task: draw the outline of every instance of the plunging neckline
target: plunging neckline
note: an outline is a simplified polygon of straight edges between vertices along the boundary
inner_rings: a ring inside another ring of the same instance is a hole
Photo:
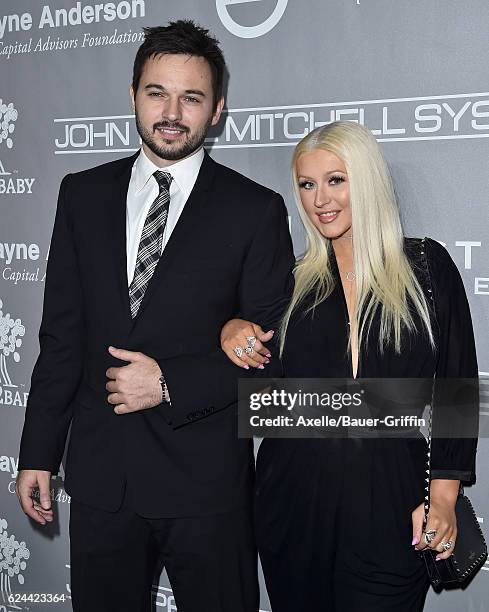
[[[343,306],[345,321],[345,330],[348,340],[350,340],[351,332],[351,324],[345,292],[336,256],[332,243],[330,246],[330,251],[332,258],[333,264],[332,268],[335,273],[335,280],[341,295]],[[357,352],[356,375],[354,373],[353,355],[351,349],[347,349],[348,355],[348,360],[351,377],[355,380],[359,378],[360,368],[360,347],[357,347]],[[351,341],[350,346],[351,348]]]

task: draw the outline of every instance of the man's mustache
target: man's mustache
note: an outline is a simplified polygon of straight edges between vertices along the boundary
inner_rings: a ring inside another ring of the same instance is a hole
[[[165,122],[161,122],[161,123],[154,124],[153,128],[154,130],[159,129],[167,128],[172,129],[178,129],[186,132],[190,131],[188,127],[178,123]]]

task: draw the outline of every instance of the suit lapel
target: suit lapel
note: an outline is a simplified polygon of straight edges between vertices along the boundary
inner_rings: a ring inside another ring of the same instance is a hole
[[[106,186],[107,190],[107,202],[104,208],[106,212],[107,236],[112,243],[110,251],[114,254],[115,271],[120,299],[123,310],[123,318],[130,325],[132,321],[129,299],[127,269],[126,218],[127,194],[133,165],[139,154],[139,150],[135,155],[122,160],[116,171]]]
[[[205,206],[209,191],[214,175],[216,164],[206,152],[194,187],[175,226],[159,260],[147,287],[144,296],[134,320],[134,325],[138,321],[156,289],[162,286],[165,276],[171,268],[172,263],[178,255],[184,257],[189,237],[202,223],[202,211]]]

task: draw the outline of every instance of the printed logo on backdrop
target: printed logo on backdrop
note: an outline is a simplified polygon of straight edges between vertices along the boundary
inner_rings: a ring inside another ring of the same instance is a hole
[[[256,38],[264,35],[271,31],[279,22],[283,16],[287,7],[288,0],[273,0],[273,2],[268,2],[264,0],[216,0],[216,7],[219,18],[228,31],[240,38]],[[255,25],[244,25],[240,23],[236,14],[238,10],[228,8],[233,5],[250,5],[247,12],[252,11],[253,16],[257,13],[259,9],[263,10],[264,5],[268,8],[269,3],[274,5],[273,11],[266,19]],[[261,2],[260,7],[255,3]]]
[[[3,302],[0,298],[0,404],[7,406],[11,406],[26,407],[28,393],[20,391],[17,385],[13,382],[9,371],[13,363],[19,363],[21,358],[19,350],[22,345],[22,338],[25,334],[25,328],[19,317],[15,319],[8,313],[4,312],[4,307]]]
[[[380,142],[402,142],[488,138],[489,134],[489,92],[418,97],[338,102],[321,102],[305,104],[233,109],[228,110],[220,125],[215,128],[221,135],[209,139],[215,148],[240,148],[293,146],[313,129],[338,120],[346,120],[356,122],[368,127]]]
[[[11,101],[7,106],[0,98],[0,145],[3,141],[8,149],[13,148],[13,141],[11,136],[15,129],[15,122],[18,117],[18,113]],[[3,165],[0,160],[0,175],[9,175],[10,173],[5,171]]]
[[[483,270],[485,276],[480,276],[477,274],[471,278],[471,283],[468,288],[472,290],[474,295],[479,296],[489,296],[489,268],[486,267],[489,260],[489,242],[486,238],[485,240],[456,240],[453,244],[458,250],[463,248],[463,263],[457,267],[462,271],[462,264],[464,270],[471,270],[473,275],[474,270]],[[442,245],[449,249],[452,246],[440,241]],[[460,257],[455,257],[457,262],[460,260]]]
[[[9,474],[11,478],[14,485],[11,490],[9,489],[9,493],[15,492],[15,480],[18,474],[18,463],[19,459],[17,455],[17,457],[5,455],[0,455],[0,471],[4,473]]]
[[[1,277],[4,281],[7,281],[14,285],[21,283],[31,283],[44,282],[46,274],[45,267],[36,266],[34,267],[29,264],[40,261],[40,246],[36,243],[16,243],[0,242],[0,261],[2,266]]]
[[[133,114],[103,117],[85,117],[54,119],[55,131],[54,141],[56,154],[96,153],[111,152],[133,152],[140,148],[141,140],[137,131]]]
[[[380,142],[402,142],[488,138],[489,134],[489,92],[436,96],[343,102],[323,102],[306,104],[227,109],[220,122],[211,132],[205,143],[215,148],[291,147],[314,129],[337,120],[348,120],[367,126]],[[107,116],[64,118],[54,118],[55,142],[55,154],[118,152],[135,152],[141,145],[132,114]]]
[[[16,55],[65,51],[78,48],[83,49],[132,43],[142,43],[145,34],[140,31],[120,31],[117,27],[106,33],[93,34],[89,31],[72,37],[56,36],[54,32],[67,28],[75,30],[79,26],[144,18],[146,14],[145,0],[121,0],[123,1],[92,4],[78,1],[70,8],[58,8],[52,3],[41,6],[36,14],[28,13],[12,13],[0,17],[0,60],[8,60]],[[24,38],[24,33],[31,31],[33,27],[44,32],[51,30],[53,32],[43,36]],[[8,42],[3,40],[6,35],[12,39]]]
[[[18,111],[14,106],[13,102],[6,103],[0,98],[0,195],[21,194],[32,194],[32,187],[35,179],[31,178],[17,178],[18,170],[9,171],[3,161],[3,152],[5,149],[10,150],[14,147],[14,142],[13,135],[18,117]]]
[[[155,607],[163,610],[160,612],[177,612],[177,607],[175,603],[175,599],[171,588],[157,585],[153,583],[152,588],[152,595],[153,603]],[[267,612],[269,611],[260,609],[259,612]]]
[[[15,601],[19,590],[19,584],[22,588],[25,582],[24,573],[27,567],[27,562],[30,557],[30,552],[26,545],[25,541],[18,542],[14,534],[9,535],[7,530],[8,524],[6,519],[0,517],[0,600],[3,605],[0,610],[10,611],[26,609],[20,603]]]

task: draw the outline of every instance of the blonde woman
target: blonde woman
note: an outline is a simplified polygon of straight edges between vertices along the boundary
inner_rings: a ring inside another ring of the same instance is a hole
[[[471,318],[461,278],[447,251],[432,239],[404,238],[388,167],[373,136],[368,129],[352,122],[337,122],[314,130],[297,145],[293,158],[293,178],[299,212],[307,234],[307,250],[295,268],[295,291],[277,336],[285,377],[425,378],[478,377]],[[456,546],[457,530],[454,508],[460,481],[473,482],[476,444],[473,439],[433,440],[429,518],[424,526],[424,484],[427,446],[422,436],[392,439],[265,439],[258,452],[255,507],[257,540],[273,612],[304,611],[368,612],[379,611],[414,612],[422,609],[428,585],[424,564],[418,551],[426,545],[423,531],[432,532],[431,547],[438,549],[440,558],[448,557]],[[259,367],[271,356],[264,344],[271,336],[254,323],[235,319],[224,326],[221,337],[222,348],[237,365]],[[235,346],[245,346],[250,335],[258,338],[252,355],[235,356]]]

